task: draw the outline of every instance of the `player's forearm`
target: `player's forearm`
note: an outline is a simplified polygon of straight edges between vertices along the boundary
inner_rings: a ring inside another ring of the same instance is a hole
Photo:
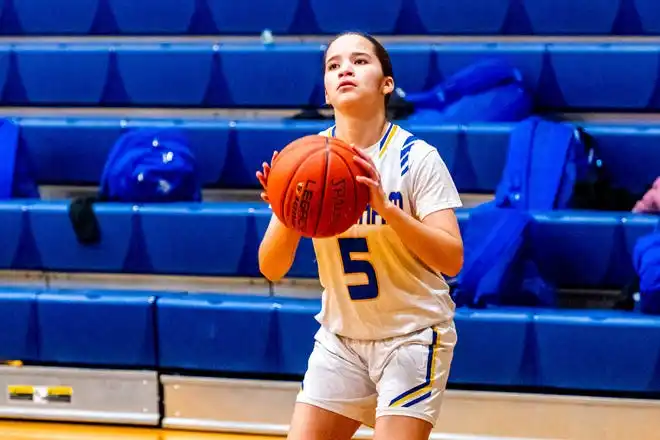
[[[430,267],[444,274],[451,276],[456,276],[463,266],[463,247],[462,240],[441,229],[431,227],[422,223],[391,203],[381,215],[387,223],[397,234],[408,249]]]
[[[295,255],[301,236],[296,232],[287,228],[273,215],[263,239],[260,245],[258,255],[260,272],[269,280],[274,282],[279,280],[287,274],[293,263]]]

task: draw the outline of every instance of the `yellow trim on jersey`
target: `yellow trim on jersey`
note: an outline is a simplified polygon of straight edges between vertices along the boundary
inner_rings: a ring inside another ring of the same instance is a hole
[[[397,125],[393,124],[392,123],[392,128],[383,145],[381,149],[379,154],[379,158],[382,158],[395,135],[399,127]]]
[[[433,389],[435,369],[436,369],[438,355],[440,351],[438,345],[440,340],[438,332],[436,328],[432,328],[433,334],[433,338],[432,343],[429,348],[429,357],[430,365],[427,369],[427,374],[426,379],[423,383],[412,388],[393,399],[390,403],[389,407],[395,407],[410,406],[429,397]]]
[[[321,132],[321,135],[327,137],[332,137],[332,128],[334,127],[330,127],[325,130]]]

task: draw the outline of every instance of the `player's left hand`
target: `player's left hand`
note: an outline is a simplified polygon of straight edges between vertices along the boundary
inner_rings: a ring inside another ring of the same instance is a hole
[[[369,203],[372,209],[379,213],[383,213],[389,201],[381,184],[381,177],[372,159],[360,149],[353,146],[353,149],[356,153],[353,159],[365,172],[366,176],[356,176],[357,181],[368,186],[370,191],[370,199]]]

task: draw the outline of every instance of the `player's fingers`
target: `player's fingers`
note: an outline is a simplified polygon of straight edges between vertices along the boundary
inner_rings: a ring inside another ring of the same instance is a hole
[[[356,181],[357,181],[373,188],[378,188],[380,184],[376,181],[367,177],[363,176],[356,176]]]
[[[279,153],[278,151],[273,151],[272,157],[271,160],[271,165]]]
[[[261,194],[260,195],[262,200],[268,203],[269,203],[269,200],[267,195],[266,192],[261,192]]]
[[[256,175],[256,176],[260,183],[263,188],[265,189],[267,185],[267,181],[265,177],[261,172],[257,172]]]
[[[355,154],[368,161],[370,161],[370,158],[362,149],[358,148],[353,144],[351,146]]]

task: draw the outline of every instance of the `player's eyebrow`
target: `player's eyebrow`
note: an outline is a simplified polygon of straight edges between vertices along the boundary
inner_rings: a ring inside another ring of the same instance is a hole
[[[363,56],[372,57],[370,56],[372,55],[367,52],[357,51],[355,51],[351,53],[351,57],[362,56]],[[338,54],[330,57],[326,60],[326,64],[329,62],[334,60],[340,57],[340,55]]]

